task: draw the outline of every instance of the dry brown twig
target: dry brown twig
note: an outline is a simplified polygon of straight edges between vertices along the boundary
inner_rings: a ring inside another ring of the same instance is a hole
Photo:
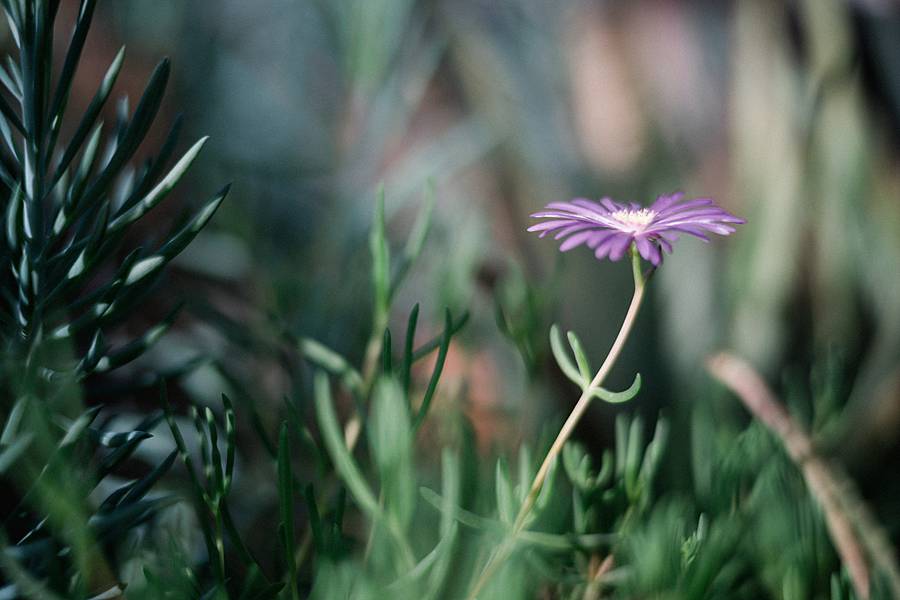
[[[598,555],[592,556],[589,568],[590,579],[584,593],[583,600],[595,600],[600,598],[601,590],[604,576],[611,571],[615,564],[613,555],[609,554],[601,561]]]
[[[862,500],[853,483],[840,467],[830,464],[817,454],[808,435],[786,410],[753,367],[738,356],[722,352],[708,359],[707,368],[713,376],[733,391],[741,400],[749,411],[779,437],[792,461],[800,468],[810,492],[823,511],[831,539],[849,575],[855,591],[860,598],[866,600],[870,597],[870,561],[885,574],[896,597],[900,598],[900,572],[897,568],[893,549],[882,529],[876,522]]]

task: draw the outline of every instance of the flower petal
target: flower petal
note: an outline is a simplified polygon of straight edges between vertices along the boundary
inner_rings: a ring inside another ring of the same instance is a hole
[[[563,252],[568,251],[580,245],[586,241],[592,236],[594,232],[590,230],[586,231],[582,231],[571,235],[562,242],[559,249]]]
[[[690,234],[708,243],[710,234],[729,235],[737,230],[735,226],[747,222],[716,205],[710,198],[686,199],[683,193],[677,192],[667,195],[661,195],[646,209],[635,203],[619,203],[605,196],[597,202],[584,198],[575,198],[567,202],[561,201],[551,202],[542,210],[530,216],[543,220],[528,227],[528,231],[537,233],[542,237],[552,233],[555,239],[561,240],[560,250],[565,252],[584,244],[593,250],[596,258],[617,261],[624,257],[632,242],[642,258],[657,266],[662,263],[664,254],[673,252],[673,244],[683,234]]]
[[[650,262],[655,266],[658,266],[661,261],[661,255],[658,246],[646,236],[642,235],[636,235],[634,239],[635,244],[638,251],[642,257]]]
[[[680,192],[677,192],[670,195],[665,195],[659,196],[655,202],[650,207],[651,210],[659,212],[664,210],[678,202],[684,197],[684,193]]]
[[[632,243],[633,235],[623,235],[613,239],[614,241],[609,252],[609,258],[613,261],[619,261],[625,254]]]

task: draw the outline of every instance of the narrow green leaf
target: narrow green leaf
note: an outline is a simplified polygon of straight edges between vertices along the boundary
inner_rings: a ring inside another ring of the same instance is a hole
[[[612,480],[614,473],[614,469],[615,461],[612,452],[607,449],[602,453],[601,468],[596,478],[597,486],[601,488],[607,486]]]
[[[16,186],[8,201],[6,217],[6,232],[7,242],[10,249],[15,250],[19,247],[21,236],[21,230],[22,220],[20,215],[23,208],[24,196],[20,186]]]
[[[572,381],[583,388],[585,384],[580,372],[569,356],[563,344],[560,329],[555,323],[550,330],[550,341],[552,353],[558,365],[564,374]]]
[[[389,328],[385,328],[383,336],[382,349],[382,372],[386,375],[391,375],[393,370],[392,363],[392,343],[390,330]]]
[[[433,178],[428,179],[424,205],[420,210],[415,221],[406,245],[404,251],[405,256],[410,263],[414,262],[418,257],[423,247],[431,226],[433,209],[435,204],[435,184]]]
[[[168,241],[160,248],[159,254],[166,257],[167,261],[172,259],[186,247],[209,221],[230,191],[230,184],[224,187],[202,207],[198,210],[191,220],[179,231],[175,234],[170,236]]]
[[[63,114],[69,98],[72,83],[92,21],[96,0],[82,0],[76,24],[69,45],[53,98],[48,112],[51,128],[50,140],[46,152],[46,161],[52,155],[58,133],[61,126]]]
[[[233,545],[239,556],[241,561],[251,572],[255,570],[259,573],[259,562],[253,555],[242,539],[233,519],[227,502],[227,498],[222,498],[220,505],[220,510],[222,517],[222,523],[226,533]],[[268,583],[268,579],[260,572],[260,576]]]
[[[625,414],[620,413],[616,416],[615,425],[615,452],[616,466],[615,471],[616,477],[624,477],[627,450],[628,436],[628,429],[629,423]]]
[[[577,364],[582,383],[581,388],[587,387],[593,378],[593,372],[585,352],[576,334],[571,331],[567,333],[567,337]]]
[[[167,195],[179,182],[192,165],[209,138],[204,136],[189,149],[162,180],[136,204],[130,207],[126,206],[116,214],[110,225],[111,231],[116,231],[136,221],[163,200]]]
[[[232,402],[227,395],[223,393],[222,398],[225,411],[226,451],[225,477],[224,494],[227,495],[233,479],[233,474],[235,462],[236,446],[236,422],[235,414]]]
[[[452,336],[453,325],[452,316],[448,308],[445,312],[445,328],[438,355],[431,377],[422,402],[413,422],[413,429],[416,430],[420,427],[427,415],[433,397],[436,391],[437,387],[444,365]]]
[[[372,277],[376,311],[376,315],[386,315],[390,302],[390,253],[386,237],[384,200],[385,200],[384,188],[382,185],[377,191],[372,229],[370,235],[370,250],[372,257]]]
[[[168,472],[178,455],[178,451],[174,450],[161,463],[152,469],[149,473],[129,487],[127,492],[122,499],[117,505],[133,503],[143,498],[162,477]]]
[[[378,519],[380,510],[375,496],[371,491],[362,474],[348,450],[344,441],[333,407],[328,377],[322,372],[316,374],[314,384],[316,413],[325,446],[337,472],[360,507],[374,520]]]
[[[21,103],[22,99],[22,92],[21,87],[18,83],[16,78],[8,71],[4,65],[0,64],[0,81],[11,95],[15,98],[17,102]]]
[[[212,469],[209,437],[206,432],[203,420],[198,409],[195,405],[190,405],[189,411],[200,445],[200,455],[203,468],[203,473],[208,485],[211,482],[213,475]],[[205,500],[211,509],[216,509],[211,499],[214,492],[214,487],[210,487],[205,493]]]
[[[519,449],[518,458],[518,482],[515,488],[516,492],[515,496],[518,503],[524,502],[528,489],[527,487],[533,479],[534,473],[532,469],[532,459],[530,447],[526,444],[522,444]],[[565,449],[568,445],[564,446]]]
[[[447,333],[446,330],[425,343],[416,350],[413,355],[413,363],[417,362],[427,356],[436,349],[440,348]],[[451,337],[456,335],[468,322],[470,315],[467,310],[453,325],[449,331]]]
[[[132,156],[145,136],[159,109],[166,84],[169,76],[170,66],[168,59],[164,59],[157,66],[150,78],[133,116],[127,127],[124,131],[109,161],[98,176],[85,192],[83,198],[78,202],[83,206],[89,206],[107,193],[111,184],[121,169]]]
[[[289,586],[292,591],[292,597],[296,597],[297,573],[296,562],[294,558],[296,550],[294,527],[293,476],[291,466],[291,452],[287,424],[283,422],[279,437],[278,460],[278,478],[279,502],[281,517],[281,526],[285,554],[284,558],[289,574]]]
[[[148,160],[130,195],[121,206],[118,212],[125,213],[141,201],[152,189],[164,174],[170,159],[176,148],[183,125],[183,117],[180,113],[175,119],[157,156],[153,160]]]
[[[12,159],[16,164],[21,164],[22,160],[21,154],[15,142],[15,139],[11,128],[7,120],[0,115],[0,134],[6,147],[9,152]],[[2,67],[0,67],[0,71],[2,71]]]
[[[99,411],[98,406],[83,413],[69,425],[65,427],[66,432],[59,444],[59,448],[64,448],[74,444],[79,441],[88,428],[95,419]],[[118,437],[114,436],[111,438],[101,438],[101,444],[112,447],[125,441],[128,436],[122,437],[120,433]]]
[[[4,474],[29,447],[33,439],[33,435],[29,432],[18,437],[11,445],[4,447],[0,451],[0,474]]]
[[[550,500],[556,496],[557,483],[557,479],[556,475],[557,467],[560,461],[558,454],[550,464],[546,477],[537,498],[535,502],[535,509],[529,515],[526,524],[534,520],[548,504]]]
[[[631,499],[636,499],[638,491],[638,480],[644,448],[644,440],[643,421],[638,415],[632,419],[629,429],[625,461],[624,480],[626,492]]]
[[[497,508],[500,521],[509,526],[511,526],[516,517],[517,507],[513,494],[506,461],[501,458],[497,461],[495,469],[495,488]]]
[[[441,516],[439,528],[441,538],[439,544],[447,544],[446,552],[441,555],[432,569],[428,584],[432,597],[437,598],[442,591],[452,562],[452,551],[458,536],[458,529],[454,515],[454,507],[460,504],[461,486],[461,473],[459,457],[447,447],[442,450],[441,474],[443,503],[441,509]]]
[[[171,466],[178,455],[178,450],[173,450],[165,460],[154,468],[148,475],[141,479],[129,483],[119,488],[109,495],[101,504],[99,508],[99,512],[107,512],[114,509],[119,505],[126,504],[142,499],[143,497],[156,482]]]
[[[415,489],[414,484],[412,431],[407,403],[397,381],[392,378],[380,378],[376,383],[373,393],[371,414],[368,421],[369,431],[370,451],[378,472],[385,513],[403,530],[409,525],[415,506]]]
[[[400,379],[403,391],[408,394],[411,382],[411,373],[413,358],[413,349],[419,311],[419,305],[417,302],[413,307],[408,318],[406,332],[404,348],[403,362]]]
[[[643,485],[649,487],[652,483],[658,471],[668,441],[669,429],[669,422],[664,418],[659,418],[657,421],[652,441],[648,445],[644,454],[643,462],[639,478]]]
[[[74,216],[74,209],[73,202],[81,196],[96,162],[98,148],[103,125],[102,120],[96,126],[89,136],[88,141],[82,154],[81,160],[70,185],[67,188],[65,201],[59,206],[56,218],[53,225],[53,231],[57,236],[71,223]],[[59,185],[63,185],[66,178],[62,177]]]
[[[217,553],[216,542],[208,518],[206,518],[208,506],[205,501],[206,492],[197,475],[192,459],[180,430],[175,422],[174,415],[168,402],[165,383],[160,380],[160,397],[164,410],[165,417],[190,480],[194,506],[197,515],[204,517],[199,519],[202,534],[210,563],[217,569],[218,562],[213,559]]]
[[[0,114],[21,133],[24,134],[25,128],[19,117],[13,110],[6,101],[4,97],[0,94]]]
[[[158,255],[154,255],[140,260],[134,264],[125,279],[124,285],[129,286],[142,279],[148,275],[161,269],[165,262],[165,257]]]
[[[7,446],[13,444],[19,435],[18,429],[27,408],[29,401],[27,395],[17,399],[9,413],[0,438],[0,445]]]
[[[84,114],[76,130],[68,144],[56,169],[52,185],[55,185],[78,153],[85,139],[92,130],[103,107],[107,100],[123,64],[125,48],[121,47],[107,70],[101,83]]]
[[[143,500],[122,506],[108,513],[96,513],[89,518],[88,523],[99,540],[103,540],[120,535],[122,530],[129,529],[148,520],[161,510],[178,502],[179,498],[173,495],[154,498],[150,500]]]
[[[24,92],[24,86],[21,74],[21,70],[11,54],[5,57],[7,70],[10,75],[13,79],[13,82],[18,91],[17,96],[21,102]]]
[[[313,484],[309,484],[304,487],[304,496],[307,507],[309,524],[312,534],[315,548],[320,552],[325,551],[327,546],[321,519],[315,496]]]
[[[204,411],[206,426],[209,436],[210,442],[211,462],[213,474],[213,486],[216,491],[216,496],[219,500],[225,495],[224,468],[218,444],[218,427],[212,410],[207,406]]]
[[[391,282],[390,297],[393,297],[420,254],[431,226],[431,220],[435,199],[434,181],[429,178],[424,205],[419,211],[403,251],[399,265]]]

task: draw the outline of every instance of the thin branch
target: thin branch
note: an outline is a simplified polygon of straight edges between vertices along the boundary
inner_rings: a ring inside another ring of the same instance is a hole
[[[629,336],[635,322],[645,294],[645,286],[655,270],[651,269],[646,275],[641,273],[639,256],[633,246],[631,252],[634,283],[634,293],[624,320],[609,352],[601,366],[588,385],[584,388],[580,397],[566,420],[543,461],[520,508],[509,535],[494,551],[489,557],[478,578],[467,596],[468,600],[475,600],[484,587],[514,550],[517,537],[525,528],[532,510],[535,505],[552,466],[589,406],[595,394],[616,362]]]
[[[870,561],[886,575],[895,596],[900,598],[900,576],[892,547],[861,498],[852,481],[839,466],[830,464],[816,453],[809,436],[787,411],[752,366],[741,358],[728,353],[720,353],[707,360],[707,368],[712,375],[735,393],[750,412],[778,436],[792,461],[800,468],[810,492],[823,511],[831,539],[851,579],[856,594],[863,600],[870,598]]]

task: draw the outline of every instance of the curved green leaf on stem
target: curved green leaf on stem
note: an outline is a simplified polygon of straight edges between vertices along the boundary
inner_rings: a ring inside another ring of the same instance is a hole
[[[299,350],[306,359],[322,369],[340,378],[342,383],[348,390],[357,395],[361,395],[364,388],[364,382],[360,373],[342,356],[333,350],[313,339],[304,337],[299,340]]]
[[[592,389],[592,394],[596,397],[610,403],[621,403],[626,402],[634,398],[639,392],[641,387],[642,381],[640,374],[638,373],[629,388],[620,392],[612,392],[601,387]]]

